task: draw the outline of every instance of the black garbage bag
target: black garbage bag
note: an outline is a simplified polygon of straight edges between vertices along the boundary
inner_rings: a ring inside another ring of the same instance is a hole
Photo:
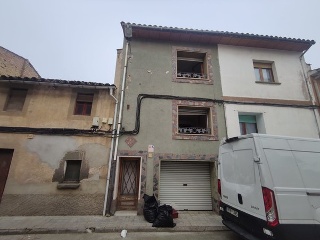
[[[172,207],[168,205],[163,205],[158,208],[158,214],[156,218],[153,223],[152,227],[170,227],[172,228],[176,226],[177,225],[173,222],[172,213]]]
[[[145,193],[143,197],[144,201],[144,205],[143,212],[145,220],[149,222],[149,223],[153,223],[157,216],[158,212],[158,203],[154,195],[152,196],[150,196],[146,194]]]

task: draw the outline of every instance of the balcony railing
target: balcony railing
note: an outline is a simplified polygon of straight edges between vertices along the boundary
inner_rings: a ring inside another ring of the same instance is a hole
[[[202,128],[192,127],[188,127],[186,128],[178,128],[178,133],[185,134],[209,134],[211,133],[210,128]]]
[[[178,72],[177,75],[178,78],[191,78],[202,79],[206,79],[206,75],[201,73],[196,73],[182,72]]]

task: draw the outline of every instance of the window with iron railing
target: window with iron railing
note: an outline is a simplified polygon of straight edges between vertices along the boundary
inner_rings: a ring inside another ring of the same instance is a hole
[[[197,52],[181,51],[177,51],[177,78],[181,78],[202,79],[207,79],[207,68],[206,53]]]
[[[210,108],[194,107],[179,106],[178,109],[178,133],[181,134],[211,134],[210,117]]]

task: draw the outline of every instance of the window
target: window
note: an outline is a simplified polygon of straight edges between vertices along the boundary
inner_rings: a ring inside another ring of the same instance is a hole
[[[66,163],[66,167],[64,179],[64,182],[79,182],[80,180],[80,176],[81,160],[67,160]]]
[[[74,115],[85,115],[89,116],[91,115],[91,111],[92,107],[93,99],[94,94],[90,94],[78,93],[77,95],[75,107],[74,111]]]
[[[195,52],[181,51],[177,51],[177,78],[184,78],[203,79],[207,79],[207,74],[206,57],[206,53]]]
[[[210,108],[195,107],[191,107],[179,106],[178,109],[178,133],[183,134],[211,134],[210,121]]]
[[[256,81],[263,82],[275,82],[274,79],[274,77],[272,69],[272,63],[266,63],[258,62],[254,62],[254,69],[256,80]]]
[[[258,132],[257,125],[256,116],[254,115],[239,115],[240,131],[241,135],[244,135],[252,133],[256,133]]]
[[[172,100],[172,139],[177,140],[183,140],[206,141],[217,141],[219,140],[217,120],[217,115],[215,105],[213,102],[200,101],[182,100]]]
[[[4,110],[7,111],[22,111],[25,101],[27,93],[28,90],[26,89],[14,88],[10,90],[7,100]]]

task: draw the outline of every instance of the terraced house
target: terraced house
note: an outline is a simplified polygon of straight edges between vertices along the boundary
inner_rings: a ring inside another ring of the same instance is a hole
[[[169,204],[179,210],[217,210],[218,204],[216,166],[219,142],[224,137],[232,137],[253,132],[318,138],[319,131],[318,114],[315,110],[314,96],[310,88],[309,67],[304,61],[303,54],[316,42],[308,40],[214,31],[208,31],[136,24],[121,22],[124,35],[123,49],[118,51],[116,81],[119,91],[119,114],[115,152],[112,163],[107,209],[112,213],[121,210],[134,210],[141,214],[144,194],[155,195],[162,203]]]
[[[114,85],[98,83],[37,78],[1,76],[0,83],[0,215],[4,216],[35,215],[102,215],[106,189],[112,127],[114,115]]]

